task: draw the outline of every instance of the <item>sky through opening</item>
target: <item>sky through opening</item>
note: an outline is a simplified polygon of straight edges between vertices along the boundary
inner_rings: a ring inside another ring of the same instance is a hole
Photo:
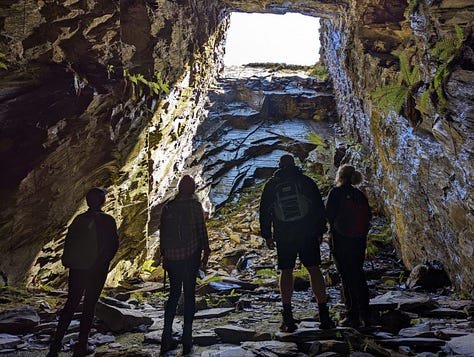
[[[282,63],[302,65],[314,65],[319,59],[319,18],[290,13],[284,15],[234,12],[231,15],[231,20],[227,35],[224,61],[225,65],[240,65],[249,63],[262,62]]]

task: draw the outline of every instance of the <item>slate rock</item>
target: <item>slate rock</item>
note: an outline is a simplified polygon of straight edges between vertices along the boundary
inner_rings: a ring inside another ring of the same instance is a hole
[[[113,332],[120,332],[131,331],[140,326],[141,325],[152,325],[153,321],[151,318],[142,313],[142,312],[130,309],[125,309],[106,304],[100,301],[99,300],[96,310],[96,315],[98,319],[102,320],[105,325]]]
[[[219,336],[213,331],[198,331],[195,333],[193,333],[193,342],[195,345],[202,346],[210,346],[219,342]]]
[[[380,344],[385,346],[392,347],[403,346],[429,348],[437,348],[445,345],[446,341],[440,339],[432,338],[413,337],[411,338],[401,338],[382,340],[379,341]]]
[[[35,309],[29,306],[21,306],[16,308],[4,310],[5,311],[0,312],[0,333],[8,333],[17,335],[26,333],[33,332],[35,328],[40,322],[40,318]]]
[[[254,330],[248,329],[233,325],[224,325],[226,326],[215,327],[214,331],[221,339],[223,342],[227,343],[238,344],[244,341],[259,341],[267,339],[272,339],[269,333],[264,334],[258,333]]]
[[[17,336],[9,334],[4,333],[0,333],[0,350],[16,349],[18,345],[22,344],[22,339]]]
[[[290,342],[301,343],[311,341],[319,340],[334,339],[337,335],[343,329],[322,330],[318,328],[298,328],[295,332],[291,333],[283,332],[277,332],[275,335],[276,340],[284,342]]]
[[[471,333],[465,336],[452,338],[447,344],[447,345],[454,353],[467,356],[474,356],[474,333]]]
[[[298,348],[296,343],[276,341],[272,340],[268,340],[266,341],[253,342],[251,341],[243,342],[241,345],[242,348],[247,349],[259,356],[298,356]]]
[[[439,288],[452,285],[451,284],[449,277],[445,271],[442,264],[436,261],[430,261],[432,262],[427,262],[418,265],[413,268],[407,280],[406,284],[409,289],[412,289],[416,287],[420,287],[426,290],[433,291]]]
[[[381,310],[394,309],[396,308],[407,311],[413,311],[421,307],[428,309],[435,307],[436,303],[431,299],[429,295],[422,293],[411,292],[405,291],[389,291],[389,292],[375,297],[370,300],[370,307],[374,310]]]
[[[236,310],[234,309],[236,308],[214,308],[210,309],[206,309],[198,311],[195,314],[195,319],[215,318],[222,317]]]
[[[430,310],[423,313],[423,316],[438,318],[459,318],[463,319],[467,318],[466,312],[449,308],[438,308],[436,309]]]

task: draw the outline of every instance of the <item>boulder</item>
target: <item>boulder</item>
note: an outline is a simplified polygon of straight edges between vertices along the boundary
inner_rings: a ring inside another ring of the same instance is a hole
[[[0,312],[0,333],[21,334],[32,332],[39,323],[40,322],[40,318],[35,309],[29,306],[21,306],[16,308],[4,310],[5,311]]]
[[[467,356],[473,356],[474,346],[474,333],[464,336],[460,337],[456,337],[450,340],[447,344],[448,347],[456,354]]]
[[[112,332],[120,332],[131,331],[141,325],[152,325],[153,321],[152,319],[141,312],[130,309],[126,309],[106,304],[106,303],[99,301],[96,310],[96,315]]]

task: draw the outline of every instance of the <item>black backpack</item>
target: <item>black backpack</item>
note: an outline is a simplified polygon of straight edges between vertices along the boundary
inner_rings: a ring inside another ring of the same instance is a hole
[[[188,200],[176,200],[169,203],[164,211],[161,218],[160,237],[161,245],[167,249],[172,249],[181,248],[188,240],[192,239],[192,235],[194,234],[193,226],[195,225],[195,219],[192,213],[192,203]]]
[[[334,223],[334,228],[340,235],[352,238],[366,236],[370,227],[370,209],[362,193],[359,192],[353,187],[350,192],[343,194],[340,199],[336,217]]]
[[[302,219],[306,217],[310,209],[311,201],[304,195],[297,179],[293,178],[288,178],[279,183],[275,187],[275,199],[273,205],[273,214],[280,222],[294,222]]]
[[[69,227],[65,240],[64,249],[62,257],[62,263],[65,267],[75,269],[89,269],[97,260],[99,256],[96,219],[99,218],[95,215],[89,214],[81,214],[75,218]]]

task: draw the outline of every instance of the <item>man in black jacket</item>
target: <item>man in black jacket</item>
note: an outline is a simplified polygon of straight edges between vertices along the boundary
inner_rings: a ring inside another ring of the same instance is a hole
[[[296,166],[292,155],[283,155],[279,162],[279,168],[265,186],[261,197],[260,208],[260,221],[261,235],[266,241],[267,248],[273,249],[276,242],[278,261],[278,267],[281,271],[280,280],[280,289],[283,308],[282,314],[283,320],[281,331],[293,332],[297,327],[292,312],[291,301],[293,290],[293,272],[297,255],[310,274],[311,287],[318,303],[321,329],[333,328],[334,324],[329,316],[326,291],[323,277],[319,266],[321,262],[320,253],[320,245],[323,234],[327,231],[324,205],[317,184],[309,177],[303,174],[301,169]]]
[[[86,193],[86,201],[89,207],[87,211],[77,216],[68,228],[62,260],[64,266],[69,268],[68,285],[68,295],[66,303],[60,314],[59,320],[55,335],[53,337],[47,357],[57,357],[62,345],[62,340],[72,319],[73,315],[83,295],[84,299],[78,341],[74,348],[73,357],[81,357],[93,353],[88,347],[88,337],[93,321],[96,304],[99,298],[107,277],[110,262],[118,250],[119,241],[115,219],[101,210],[106,200],[106,192],[103,188],[93,187]]]

